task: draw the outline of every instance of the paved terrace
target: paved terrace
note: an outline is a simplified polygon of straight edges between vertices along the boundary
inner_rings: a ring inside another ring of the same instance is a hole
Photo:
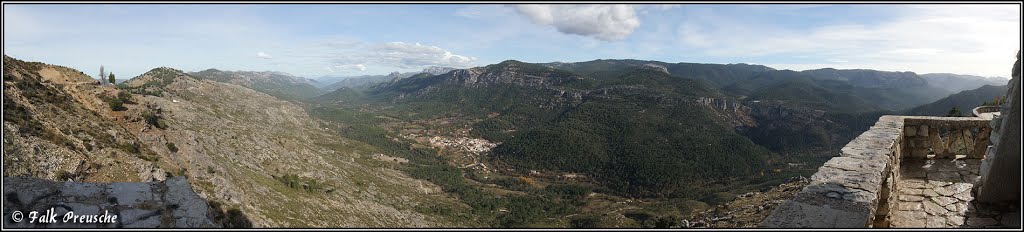
[[[882,116],[874,126],[844,147],[840,156],[829,160],[811,178],[811,183],[793,198],[783,203],[761,223],[761,227],[785,228],[1020,228],[1020,201],[994,204],[979,203],[975,198],[976,186],[980,184],[985,155],[992,153],[989,145],[991,130],[991,118],[971,117],[942,117]]]

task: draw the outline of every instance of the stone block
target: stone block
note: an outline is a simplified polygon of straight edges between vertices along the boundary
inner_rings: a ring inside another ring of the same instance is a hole
[[[919,202],[925,199],[924,198],[923,196],[911,195],[905,194],[901,194],[897,197],[900,201],[909,202]]]
[[[119,182],[115,183],[111,183],[107,193],[112,198],[116,198],[116,203],[120,205],[129,205],[134,206],[146,202],[150,202],[154,200],[152,187],[148,184],[143,184],[124,182]]]
[[[911,126],[906,126],[908,127],[904,127],[904,136],[909,137],[913,137],[917,135],[917,129]]]
[[[929,126],[927,125],[920,125],[917,134],[923,136],[929,135]]]
[[[820,206],[797,202],[789,200],[783,203],[770,215],[760,224],[760,227],[771,228],[865,228],[869,225],[868,212],[851,212],[830,208],[826,206]]]
[[[931,215],[935,216],[936,215],[944,215],[949,212],[943,207],[931,201],[922,201],[923,205],[924,211]]]
[[[914,211],[919,211],[923,210],[923,204],[920,202],[899,202],[898,205],[897,210]]]
[[[937,196],[939,197],[934,197],[930,198],[931,200],[932,201],[940,206],[948,206],[959,201],[955,198],[942,196]]]

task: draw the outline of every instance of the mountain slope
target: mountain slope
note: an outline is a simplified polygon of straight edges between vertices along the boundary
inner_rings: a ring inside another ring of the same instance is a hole
[[[125,90],[161,94],[140,96],[140,101],[160,109],[164,127],[145,127],[138,136],[158,152],[185,166],[184,172],[195,180],[201,195],[242,209],[253,221],[255,225],[263,227],[406,226],[410,227],[455,225],[447,219],[421,214],[416,206],[424,204],[458,204],[440,195],[432,195],[431,184],[413,179],[383,163],[372,158],[373,147],[341,137],[322,127],[299,106],[241,86],[199,79],[174,69],[158,68],[124,83]],[[270,202],[262,199],[279,199]],[[151,85],[158,82],[165,85]]]
[[[971,110],[987,102],[993,102],[997,97],[1005,95],[1007,89],[1007,85],[998,86],[986,85],[976,89],[963,91],[949,96],[934,102],[916,107],[909,110],[907,114],[912,115],[939,116],[946,116],[949,111],[954,107],[958,108],[962,112],[966,114],[970,114]]]
[[[306,79],[279,72],[230,71],[225,71],[214,69],[208,69],[198,72],[189,73],[190,75],[201,79],[205,79],[244,86],[266,94],[287,100],[297,100],[304,99],[316,96],[320,94],[321,90],[313,85]]]
[[[369,90],[365,99],[378,104],[392,104],[397,106],[385,112],[413,119],[428,119],[457,112],[458,117],[476,118],[483,120],[472,125],[472,134],[500,144],[493,149],[495,162],[521,168],[561,172],[578,172],[595,177],[612,190],[628,194],[659,195],[688,192],[694,182],[723,180],[733,175],[746,175],[757,172],[766,166],[769,152],[734,132],[730,122],[716,116],[715,111],[697,102],[698,96],[722,96],[695,80],[673,78],[656,68],[642,66],[605,72],[599,79],[545,66],[515,61],[505,61],[495,65],[454,71],[440,75],[421,74]]]
[[[988,78],[979,76],[942,73],[931,73],[929,74],[921,74],[920,76],[928,81],[928,84],[934,87],[946,89],[952,93],[957,93],[962,91],[975,89],[987,85],[997,86],[1006,85],[1009,80],[1005,78]]]
[[[4,176],[29,175],[53,180],[100,181],[138,181],[161,180],[169,176],[186,176],[195,191],[221,213],[228,226],[285,227],[429,227],[476,226],[473,216],[436,209],[463,211],[464,204],[447,196],[430,182],[414,179],[397,169],[401,164],[376,158],[373,154],[381,152],[379,148],[339,136],[336,131],[328,129],[297,105],[242,86],[196,78],[173,68],[157,68],[114,87],[98,85],[81,72],[57,66],[20,61],[5,56],[4,77]],[[114,111],[114,99],[122,99],[121,109]]]
[[[4,163],[3,176],[16,176],[25,175],[60,181],[74,180],[79,181],[102,182],[163,180],[165,168],[169,167],[166,160],[159,160],[155,153],[132,135],[132,131],[122,127],[117,123],[122,113],[112,111],[98,96],[115,94],[116,90],[98,86],[98,82],[77,70],[35,62],[26,62],[4,56],[4,89],[3,93],[4,111]]]

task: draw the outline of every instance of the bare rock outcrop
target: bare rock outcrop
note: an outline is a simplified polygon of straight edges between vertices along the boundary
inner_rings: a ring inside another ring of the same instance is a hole
[[[124,182],[102,183],[76,182],[58,182],[29,177],[4,177],[3,184],[4,216],[11,215],[10,220],[4,220],[4,228],[216,228],[220,226],[213,221],[215,214],[206,201],[195,193],[186,178],[179,176],[160,182]],[[55,221],[41,220],[52,214]]]

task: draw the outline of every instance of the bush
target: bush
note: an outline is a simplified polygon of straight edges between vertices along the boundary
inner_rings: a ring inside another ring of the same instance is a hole
[[[158,114],[150,110],[146,110],[142,115],[145,120],[146,123],[155,127],[159,129],[164,129],[167,127],[166,124]]]
[[[281,182],[286,186],[290,188],[303,190],[307,192],[322,192],[329,193],[333,192],[333,188],[326,184],[310,178],[301,177],[297,175],[293,174],[287,174],[282,176],[275,176],[274,178]]]
[[[108,105],[109,105],[111,110],[116,111],[123,111],[127,110],[127,108],[123,106],[123,102],[121,99],[117,98],[112,98],[107,100]]]
[[[178,149],[173,142],[169,142],[165,144],[169,151],[173,152],[177,152],[178,150]]]

